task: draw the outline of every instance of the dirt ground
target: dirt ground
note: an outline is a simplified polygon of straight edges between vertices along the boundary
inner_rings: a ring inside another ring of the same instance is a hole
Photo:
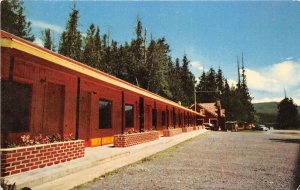
[[[280,131],[274,130],[266,132],[254,132],[250,131],[238,132],[209,132],[205,134],[188,141],[136,163],[100,177],[92,182],[80,186],[74,189],[89,189],[91,190],[108,189],[176,189],[180,190],[185,189],[273,189],[297,189],[300,177],[300,159],[299,157],[300,131]]]

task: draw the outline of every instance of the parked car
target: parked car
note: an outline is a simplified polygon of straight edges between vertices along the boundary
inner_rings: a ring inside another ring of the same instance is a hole
[[[203,123],[203,124],[205,127],[205,129],[214,130],[218,130],[218,128],[215,124],[209,123]]]
[[[264,131],[268,131],[270,129],[268,128],[264,125],[258,125],[257,130]]]
[[[205,129],[210,129],[212,125],[211,123],[203,123],[203,124],[205,127]]]

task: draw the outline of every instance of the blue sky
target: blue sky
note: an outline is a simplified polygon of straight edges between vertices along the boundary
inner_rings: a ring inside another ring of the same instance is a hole
[[[195,76],[199,77],[203,68],[206,70],[212,67],[216,69],[220,66],[228,80],[232,82],[237,81],[236,61],[243,51],[248,84],[254,102],[273,101],[280,101],[283,96],[283,88],[287,89],[287,95],[292,97],[300,106],[300,2],[199,2],[195,1],[185,2],[141,2],[137,1],[125,2],[89,1],[77,1],[76,6],[79,10],[79,30],[84,34],[87,30],[88,26],[92,23],[99,25],[102,34],[110,32],[111,38],[121,43],[134,38],[134,29],[137,17],[141,18],[143,25],[154,38],[165,37],[171,48],[171,57],[182,57],[185,52],[191,61],[191,69]],[[28,20],[32,21],[32,30],[36,37],[40,38],[42,28],[49,27],[56,31],[56,41],[60,34],[65,28],[69,13],[73,5],[73,1],[25,1],[25,12]],[[40,43],[39,38],[35,43]]]

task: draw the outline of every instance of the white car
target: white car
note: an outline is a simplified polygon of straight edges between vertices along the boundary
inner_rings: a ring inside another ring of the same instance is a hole
[[[268,128],[264,125],[258,125],[258,130],[263,131],[268,131],[270,129]]]

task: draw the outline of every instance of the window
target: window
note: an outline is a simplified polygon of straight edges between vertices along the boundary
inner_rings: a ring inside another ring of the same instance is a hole
[[[156,109],[152,109],[152,126],[156,127],[157,123],[157,110]]]
[[[173,115],[172,117],[173,119],[173,125],[175,128],[176,124],[176,112],[174,106],[173,109],[173,113],[172,111]]]
[[[105,129],[112,128],[112,102],[108,100],[104,100],[100,99],[99,102],[99,129]]]
[[[181,119],[182,116],[180,112],[179,111],[178,121],[179,119],[178,123],[179,121],[179,126],[183,125],[182,124]]]
[[[166,124],[166,112],[164,111],[162,111],[162,126],[165,126]]]
[[[166,110],[167,122],[167,127],[169,127],[169,110]]]
[[[133,105],[125,105],[125,127],[127,128],[134,127],[134,116]]]
[[[24,132],[29,131],[30,111],[31,102],[32,86],[27,84],[25,84],[9,81],[3,81],[2,79],[1,84],[1,124],[2,130],[6,131],[15,132]]]

